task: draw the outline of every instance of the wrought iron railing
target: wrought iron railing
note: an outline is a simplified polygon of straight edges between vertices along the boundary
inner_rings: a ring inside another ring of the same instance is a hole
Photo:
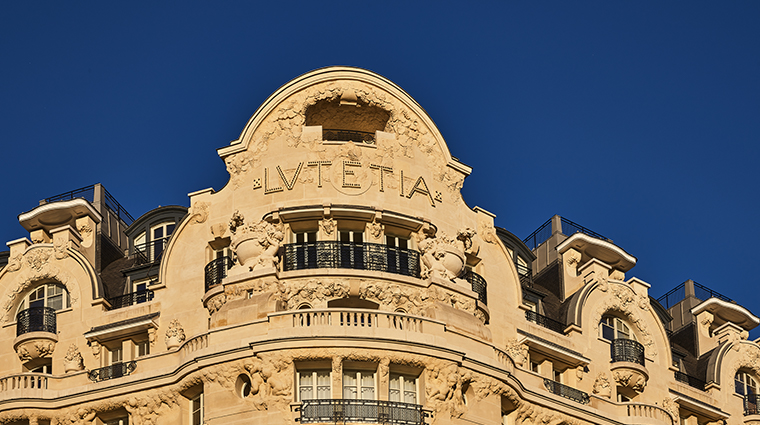
[[[529,249],[533,250],[551,237],[553,232],[551,217],[536,230],[523,240]],[[609,241],[609,239],[600,234],[571,221],[561,216],[562,234],[569,236],[579,232],[600,239]]]
[[[528,267],[519,263],[515,263],[516,268],[518,273],[520,282],[522,286],[533,287],[533,281],[532,270]]]
[[[323,140],[328,141],[351,141],[357,143],[371,144],[373,145],[376,143],[375,132],[370,132],[336,129],[323,129]]]
[[[136,260],[136,264],[146,264],[159,261],[167,245],[170,236],[139,244],[134,245],[133,255]]]
[[[467,270],[461,277],[466,280],[471,284],[472,290],[478,294],[478,299],[482,302],[487,305],[487,282],[483,277],[476,273],[471,270]]]
[[[750,415],[755,415],[760,414],[760,409],[757,407],[760,402],[760,395],[756,394],[749,394],[745,395],[743,399],[744,413],[745,416]]]
[[[537,313],[533,311],[528,310],[526,313],[526,319],[531,322],[535,323],[550,330],[563,334],[566,327],[563,323],[560,322],[543,315]]]
[[[381,244],[367,243],[360,244],[335,241],[318,241],[320,242],[288,244],[284,246],[283,271],[322,268],[342,268],[381,271],[415,277],[420,277],[420,269],[419,254],[416,250],[397,248]]]
[[[675,371],[675,379],[680,382],[681,382],[698,389],[705,392],[706,383],[705,381],[687,374],[679,371]]]
[[[205,267],[205,289],[207,293],[212,287],[220,284],[227,275],[227,270],[231,268],[233,263],[232,259],[228,256],[224,256],[211,261]]]
[[[98,382],[113,379],[129,375],[136,369],[136,361],[130,361],[128,362],[124,362],[116,363],[112,365],[89,371],[88,376],[91,381]]]
[[[587,404],[590,402],[590,398],[588,394],[584,392],[560,383],[546,378],[544,380],[544,384],[547,389],[554,394],[564,397],[582,404]]]
[[[323,423],[327,422],[356,423],[376,423],[400,425],[422,425],[424,421],[424,416],[421,405],[407,403],[375,400],[331,399],[302,400],[300,423]]]
[[[18,312],[16,320],[17,324],[16,336],[31,332],[42,332],[57,333],[57,318],[55,309],[48,307],[32,307]]]
[[[145,290],[139,291],[107,299],[110,305],[112,310],[127,307],[138,304],[150,301],[154,298],[154,291],[145,289]]]
[[[612,340],[611,348],[611,362],[627,362],[636,363],[643,366],[645,365],[644,357],[645,358],[644,346],[638,342],[630,339],[619,338]]]
[[[686,283],[685,281],[657,299],[658,302],[667,310],[686,298],[686,294],[685,289]],[[735,302],[724,295],[721,294],[696,282],[693,281],[694,293],[695,298],[704,301],[712,298],[716,298],[728,302]]]
[[[101,185],[103,192],[105,206],[115,214],[117,218],[124,222],[127,226],[134,222],[134,218],[128,213],[124,207],[120,205],[116,199]],[[94,191],[95,185],[90,185],[45,199],[45,202],[52,202],[68,200],[79,198],[87,199],[90,202],[94,202]]]

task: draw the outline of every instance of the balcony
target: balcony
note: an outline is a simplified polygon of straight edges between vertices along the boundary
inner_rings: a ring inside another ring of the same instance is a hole
[[[744,412],[744,416],[752,415],[756,415],[760,414],[760,409],[758,409],[758,406],[760,398],[759,394],[749,394],[744,396],[743,400]]]
[[[227,271],[232,267],[233,263],[232,259],[227,256],[226,256],[213,260],[205,266],[205,289],[207,293],[212,287],[220,284],[227,275]]]
[[[590,402],[590,398],[588,394],[584,392],[557,382],[550,379],[544,379],[544,386],[552,393],[564,397],[582,404],[587,404]]]
[[[150,264],[155,262],[159,262],[168,242],[170,236],[139,244],[134,245],[134,250],[131,256],[135,258],[135,265]]]
[[[122,362],[101,368],[89,371],[88,378],[94,382],[98,382],[126,376],[132,373],[136,368],[136,361],[130,361],[128,362]]]
[[[150,301],[154,298],[154,292],[151,290],[144,290],[131,293],[120,296],[107,299],[110,305],[112,310],[122,308],[128,307],[133,305],[142,303]]]
[[[314,400],[304,400],[300,408],[301,412],[300,423],[327,423],[331,422],[352,423],[376,423],[400,425],[420,425],[424,423],[424,414],[421,405],[406,403],[375,400],[329,399],[318,399]]]
[[[487,282],[483,277],[476,273],[470,270],[468,270],[463,274],[462,278],[468,281],[472,285],[472,290],[478,294],[478,300],[487,305]]]
[[[397,248],[381,244],[365,243],[348,243],[336,241],[319,241],[321,242],[287,244],[284,246],[283,265],[283,271],[325,268],[335,268],[356,269],[385,272],[420,278],[420,270],[419,253],[414,250]]]
[[[634,363],[645,367],[644,354],[644,346],[635,340],[627,339],[613,339],[611,346],[611,362],[625,362]]]
[[[16,333],[17,337],[30,332],[45,332],[57,334],[56,310],[49,307],[32,307],[28,309],[20,311],[17,315],[17,326]]]
[[[695,377],[691,376],[679,371],[675,371],[675,379],[678,381],[686,384],[701,391],[705,391],[706,383],[705,381]]]
[[[564,334],[564,330],[566,327],[563,323],[529,310],[530,311],[526,311],[526,320],[530,321],[555,332],[562,334]]]
[[[355,143],[359,143],[372,145],[376,144],[375,136],[375,132],[370,132],[336,129],[323,129],[323,140],[328,141],[343,141],[345,142],[350,141]]]

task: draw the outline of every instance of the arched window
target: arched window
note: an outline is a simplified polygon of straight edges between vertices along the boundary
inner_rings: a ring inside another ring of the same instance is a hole
[[[26,294],[19,307],[19,311],[25,310],[29,308],[40,307],[48,307],[57,310],[65,309],[70,307],[70,297],[66,288],[59,284],[51,283],[38,286],[33,290]]]
[[[735,393],[742,395],[752,395],[757,394],[757,382],[754,377],[745,371],[739,370],[735,376]]]
[[[635,336],[631,331],[628,325],[621,319],[617,317],[609,315],[604,315],[600,321],[601,337],[609,341],[616,339],[627,339],[636,340]]]

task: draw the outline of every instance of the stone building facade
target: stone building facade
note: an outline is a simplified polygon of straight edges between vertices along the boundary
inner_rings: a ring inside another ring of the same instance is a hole
[[[190,194],[190,207],[160,207],[134,220],[100,184],[51,198],[18,217],[30,237],[8,242],[9,251],[0,256],[2,305],[0,364],[0,424],[209,424],[378,423],[398,425],[429,424],[760,424],[755,394],[760,373],[760,348],[747,334],[760,320],[744,307],[690,280],[656,301],[648,295],[650,284],[628,275],[637,259],[601,235],[561,217],[553,217],[524,241],[495,224],[493,213],[466,204],[459,191],[471,169],[452,156],[441,134],[421,106],[399,87],[377,74],[357,68],[335,67],[313,71],[287,83],[268,98],[246,124],[239,138],[218,151],[231,177],[221,190],[204,189]]]

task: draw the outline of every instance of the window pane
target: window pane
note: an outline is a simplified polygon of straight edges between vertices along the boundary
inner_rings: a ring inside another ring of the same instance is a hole
[[[166,236],[168,236],[172,234],[174,229],[175,229],[176,225],[177,224],[170,224],[166,226]]]
[[[63,308],[63,295],[61,294],[62,295],[58,295],[48,298],[48,304],[47,306],[54,309],[55,310],[59,310]]]
[[[602,337],[607,340],[612,340],[615,338],[614,333],[614,329],[608,325],[604,323],[602,325]]]

